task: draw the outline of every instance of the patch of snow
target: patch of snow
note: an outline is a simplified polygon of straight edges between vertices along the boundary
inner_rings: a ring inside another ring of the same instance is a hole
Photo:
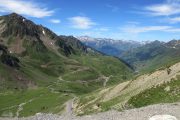
[[[9,52],[12,53],[12,51]]]
[[[23,22],[25,22],[25,19],[23,19]]]
[[[51,44],[52,45],[53,45],[52,41]]]
[[[170,115],[156,115],[152,117],[148,120],[179,120],[175,117]]]
[[[43,35],[45,35],[45,31],[44,30],[42,31]]]
[[[95,38],[94,38],[87,36],[82,36],[78,37],[75,37],[78,39],[84,42],[92,41],[90,42],[95,41],[96,41]]]

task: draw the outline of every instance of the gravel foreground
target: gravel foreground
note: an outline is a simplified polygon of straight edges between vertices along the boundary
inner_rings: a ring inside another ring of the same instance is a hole
[[[107,112],[90,115],[79,117],[77,117],[67,113],[61,116],[57,115],[50,114],[46,114],[38,113],[34,116],[26,118],[0,118],[0,120],[180,120],[180,103],[175,103],[173,104],[164,104],[152,105],[150,106],[137,109],[134,109],[121,112],[113,111],[114,110],[110,111]]]

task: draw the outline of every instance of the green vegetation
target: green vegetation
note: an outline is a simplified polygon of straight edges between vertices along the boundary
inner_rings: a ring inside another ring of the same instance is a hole
[[[69,99],[73,99],[75,96],[80,98],[79,104],[82,105],[86,104],[83,113],[83,114],[87,114],[98,111],[105,111],[110,109],[118,104],[127,100],[132,91],[127,92],[120,96],[116,96],[108,101],[101,101],[106,93],[103,93],[104,87],[109,90],[118,84],[128,80],[133,79],[133,71],[130,65],[119,59],[112,57],[103,55],[95,50],[84,45],[77,39],[72,36],[58,36],[48,29],[42,26],[36,25],[32,22],[28,20],[22,23],[23,17],[15,14],[0,17],[0,19],[4,19],[3,23],[7,26],[1,35],[4,43],[0,44],[0,116],[12,116],[21,117],[33,115],[39,112],[48,113],[61,113],[64,109],[65,104]],[[170,45],[165,46],[155,40],[155,43],[150,44],[137,49],[129,53],[125,54],[125,57],[128,62],[136,66],[140,73],[152,72],[157,69],[167,68],[180,60],[179,54],[179,49],[173,49]],[[128,102],[131,105],[135,107],[140,107],[146,105],[165,102],[175,102],[180,100],[179,88],[180,84],[180,78],[169,83],[149,89],[131,98]],[[17,49],[11,47],[13,46],[18,46]],[[41,33],[43,29],[46,34]],[[9,48],[13,49],[10,53]]]
[[[89,56],[80,56],[84,59],[84,63],[78,62],[67,61],[60,59],[64,61],[59,61],[52,57],[49,59],[54,59],[51,63],[47,63],[47,65],[42,67],[42,62],[39,60],[33,58],[29,59],[28,57],[20,57],[21,64],[19,70],[15,70],[6,66],[0,62],[0,71],[1,77],[4,82],[2,80],[1,86],[3,91],[1,91],[0,96],[0,116],[12,115],[12,113],[15,117],[18,110],[18,105],[23,104],[21,103],[28,102],[23,106],[23,110],[18,114],[21,116],[28,116],[33,115],[38,112],[44,112],[59,113],[64,109],[63,104],[69,99],[73,99],[72,94],[77,96],[86,94],[98,89],[102,87],[105,80],[100,77],[103,75],[113,75],[113,77],[109,79],[108,85],[112,85],[123,81],[128,79],[123,79],[120,75],[126,71],[130,75],[131,70],[124,65],[124,64],[113,58],[107,57],[104,62],[102,57],[97,56],[93,58]],[[20,82],[19,79],[13,76],[19,74],[25,82]],[[108,63],[108,59],[112,64],[107,67],[104,65]],[[9,75],[8,70],[9,72],[10,68],[13,74]],[[117,71],[111,71],[113,66]],[[77,61],[80,61],[79,57],[75,57]],[[36,88],[33,90],[31,90],[31,87]],[[27,83],[31,83],[30,87]],[[6,102],[10,100],[12,102]],[[25,89],[29,87],[30,89]]]
[[[75,72],[67,74],[66,73],[63,77],[64,80],[72,81],[76,81],[79,80],[84,81],[93,80],[98,78],[98,73],[94,72],[96,71],[90,70],[82,70],[84,71]]]
[[[155,41],[153,42],[140,47],[134,49],[123,54],[122,58],[130,64],[133,65],[140,74],[150,73],[158,69],[163,69],[176,63],[180,61],[179,50],[180,52],[180,47],[173,48],[176,46],[176,42],[178,41],[171,41],[167,43],[159,42],[160,41]]]
[[[104,76],[109,77],[109,82],[108,80],[107,85],[114,85],[118,83],[124,82],[124,81],[128,80],[133,77],[132,70],[125,65],[124,63],[117,59],[112,57],[99,55],[84,55],[80,56],[73,56],[73,58],[74,58],[78,61],[84,65],[89,67],[90,68],[94,70],[101,76],[103,75]]]
[[[154,87],[150,89],[148,89],[137,95],[131,98],[128,102],[128,104],[133,106],[134,107],[141,107],[154,104],[163,103],[167,103],[180,102],[180,76],[177,76],[177,79],[170,81],[172,82],[165,83],[162,85]]]
[[[63,109],[63,103],[64,103],[73,96],[65,96],[65,94],[59,93],[53,93],[48,90],[48,89],[43,88],[39,88],[34,90],[33,90],[10,92],[1,93],[0,96],[0,114],[1,116],[5,116],[11,114],[14,116],[15,116],[18,114],[20,115],[18,116],[25,116],[34,115],[35,113],[42,112],[49,112],[58,113],[62,111]],[[18,109],[22,109],[20,107],[21,103],[22,105],[23,110],[17,113]]]
[[[100,88],[102,88],[105,81],[105,77],[109,77],[109,81],[107,81],[107,86],[116,84],[124,81],[129,79],[132,75],[132,70],[119,60],[115,58],[104,56],[99,54],[83,53],[80,55],[73,54],[67,57],[62,57],[49,50],[44,46],[39,43],[29,43],[25,40],[24,46],[27,50],[20,55],[13,54],[18,57],[19,63],[19,69],[13,68],[1,62],[0,63],[0,75],[1,81],[0,104],[0,116],[16,116],[19,114],[20,117],[33,115],[38,112],[42,112],[47,113],[49,112],[54,113],[60,113],[64,108],[64,104],[67,100],[72,99],[74,95],[79,96],[92,92]],[[22,105],[23,110],[18,113],[19,109],[19,105]]]

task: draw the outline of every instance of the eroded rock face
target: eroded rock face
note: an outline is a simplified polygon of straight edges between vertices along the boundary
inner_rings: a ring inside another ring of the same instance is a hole
[[[152,117],[148,120],[179,120],[175,117],[170,115],[156,115]]]
[[[6,29],[2,32],[1,36],[6,37],[13,35],[13,36],[17,36],[21,38],[22,38],[26,35],[30,36],[34,36],[38,38],[39,38],[39,33],[41,32],[39,28],[39,26],[33,25],[35,24],[31,21],[27,20],[25,22],[25,18],[15,13],[12,13],[12,14],[1,17],[5,22],[4,24],[6,25]]]
[[[66,56],[68,56],[72,54],[85,53],[87,52],[87,46],[83,44],[76,38],[72,36],[58,36],[53,32],[47,28],[42,26],[43,25],[38,25],[22,16],[15,13],[13,13],[8,15],[2,16],[0,16],[0,43],[7,46],[9,51],[10,51],[19,55],[24,55],[24,53],[28,53],[28,47],[34,48],[36,52],[40,52],[38,51],[41,50],[41,52],[47,52],[46,48],[58,49],[58,52]],[[47,42],[48,39],[49,44],[42,44],[46,42]]]
[[[2,63],[15,68],[19,68],[20,67],[19,64],[20,62],[18,58],[9,54],[9,51],[8,51],[6,46],[0,44],[0,62],[2,62]]]

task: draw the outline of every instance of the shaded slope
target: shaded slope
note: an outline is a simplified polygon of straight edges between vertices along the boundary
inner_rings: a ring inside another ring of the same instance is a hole
[[[150,72],[156,70],[154,69],[162,68],[166,68],[166,67],[176,63],[180,61],[180,46],[179,48],[180,43],[179,40],[174,40],[167,43],[156,41],[153,42],[145,45],[141,47],[133,49],[133,50],[125,52],[121,57],[122,58],[130,64],[132,64],[138,71],[143,72]]]

